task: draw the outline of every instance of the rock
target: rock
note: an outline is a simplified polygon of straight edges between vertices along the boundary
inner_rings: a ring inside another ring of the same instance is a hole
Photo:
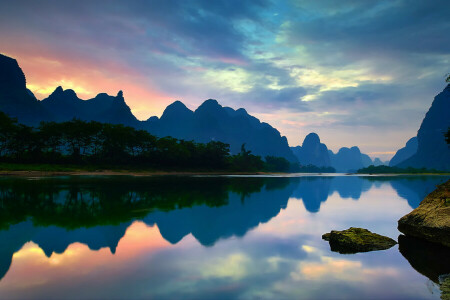
[[[398,230],[407,235],[427,240],[431,242],[438,243],[448,247],[450,247],[450,179],[446,183],[439,185],[437,189],[428,195],[421,203],[418,208],[415,209],[410,213],[402,217],[398,222]]]
[[[349,254],[361,252],[367,252],[377,250],[383,250],[388,249],[398,243],[395,240],[369,231],[368,229],[350,227],[349,229],[341,231],[332,231],[323,235],[322,238],[330,243],[331,250],[343,254]]]

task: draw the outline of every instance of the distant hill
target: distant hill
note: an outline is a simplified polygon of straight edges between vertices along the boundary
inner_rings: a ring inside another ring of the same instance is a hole
[[[205,143],[213,140],[227,143],[231,145],[230,149],[233,154],[240,152],[241,145],[245,143],[246,148],[252,151],[252,154],[264,156],[270,155],[284,157],[292,162],[298,161],[289,147],[286,137],[280,135],[279,131],[268,124],[260,121],[256,118],[248,114],[245,109],[241,109],[235,110],[229,107],[223,107],[215,99],[208,99],[194,111],[189,110],[182,102],[177,101],[168,106],[160,118],[153,117],[146,121],[144,127],[150,132],[160,137],[171,136],[179,139],[192,140]]]
[[[375,158],[373,161],[373,165],[376,166],[388,165],[389,163],[388,161],[382,162],[380,158]]]
[[[359,169],[373,164],[372,159],[367,155],[361,152],[359,148],[355,146],[351,148],[343,147],[335,154],[330,150],[328,149],[326,145],[320,142],[319,136],[315,133],[309,133],[304,140],[302,146],[291,147],[291,149],[296,156],[301,165],[307,165],[309,164],[321,167],[333,167],[338,172],[355,172]]]
[[[443,170],[450,170],[450,149],[444,138],[444,134],[450,126],[450,84],[448,84],[444,90],[436,96],[421,125],[417,137],[417,152],[412,156],[396,165],[398,167],[404,168],[406,167],[423,168]]]
[[[350,148],[344,147],[340,148],[338,152],[335,155],[330,149],[329,152],[332,166],[336,169],[337,172],[356,172],[357,170],[370,165],[373,163],[369,156],[365,154],[361,153],[360,148],[354,146]]]
[[[389,166],[395,166],[409,158],[414,155],[417,151],[418,146],[418,142],[417,137],[412,137],[414,138],[409,139],[406,144],[403,148],[399,149],[389,162]]]
[[[294,163],[297,159],[290,149],[286,137],[282,136],[278,130],[250,115],[242,108],[237,110],[227,107],[222,107],[216,100],[208,99],[194,111],[189,110],[182,102],[177,101],[167,107],[161,118],[152,117],[145,121],[138,121],[126,103],[121,90],[115,97],[102,93],[91,99],[85,100],[80,99],[74,91],[69,89],[65,90],[61,87],[57,87],[51,95],[42,101],[38,101],[30,91],[26,89],[26,83],[25,76],[16,60],[0,54],[0,110],[17,119],[21,123],[36,126],[42,121],[66,121],[76,118],[83,120],[90,120],[107,123],[121,124],[147,130],[151,133],[160,137],[171,136],[178,139],[193,140],[197,142],[219,141],[230,144],[232,154],[238,153],[244,143],[247,150],[251,150],[253,154],[264,157],[268,155],[283,157]]]
[[[140,123],[135,117],[128,106],[125,102],[122,91],[119,91],[116,97],[108,95],[104,93],[99,94],[94,98],[87,100],[81,100],[73,90],[69,89],[65,90],[59,85],[49,97],[41,101],[43,107],[54,116],[54,119],[59,122],[68,121],[74,118],[89,121],[93,120],[100,122],[116,124],[122,124],[134,127],[139,127]]]
[[[294,154],[295,154],[301,165],[307,165],[311,164],[320,167],[327,167],[331,166],[331,162],[327,146],[320,142],[319,136],[315,133],[309,133],[305,138],[302,144],[302,146],[292,147],[291,148]]]

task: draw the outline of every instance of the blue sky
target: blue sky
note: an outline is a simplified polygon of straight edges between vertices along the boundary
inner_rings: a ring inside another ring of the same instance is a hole
[[[193,109],[208,98],[217,99],[223,106],[244,107],[250,113],[274,126],[287,136],[291,146],[299,145],[309,132],[317,132],[322,141],[335,151],[341,147],[356,145],[373,157],[388,158],[410,138],[414,136],[435,95],[445,87],[444,76],[450,69],[450,5],[445,1],[370,1],[345,0],[337,1],[271,1],[267,0],[245,1],[173,1],[1,1],[0,6],[0,52],[16,58],[27,76],[27,84],[40,99],[44,98],[59,85],[73,89],[85,99],[101,92],[114,94],[123,89],[126,101],[140,120],[155,115],[160,116],[165,106],[178,99]]]

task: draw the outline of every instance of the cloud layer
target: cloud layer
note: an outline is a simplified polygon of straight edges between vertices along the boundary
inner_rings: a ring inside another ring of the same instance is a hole
[[[355,1],[268,1],[188,1],[175,0],[171,1],[133,1],[127,3],[119,1],[13,1],[0,3],[0,52],[17,58],[27,75],[28,84],[38,97],[44,98],[58,85],[74,89],[83,97],[90,97],[100,92],[116,93],[123,89],[127,102],[140,119],[161,114],[164,107],[176,99],[180,99],[193,109],[207,98],[217,98],[224,106],[242,107],[278,128],[288,138],[291,145],[300,145],[303,137],[311,131],[317,132],[325,143],[335,150],[342,146],[358,145],[366,152],[388,153],[400,148],[416,131],[433,98],[444,86],[444,76],[450,64],[450,6],[444,1]]]

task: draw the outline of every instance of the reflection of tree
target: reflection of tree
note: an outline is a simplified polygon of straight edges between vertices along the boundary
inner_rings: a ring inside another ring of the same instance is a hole
[[[0,182],[0,228],[4,228],[30,218],[37,225],[55,225],[67,228],[89,227],[99,225],[116,224],[133,219],[145,217],[152,210],[167,211],[199,205],[205,205],[215,207],[227,204],[229,191],[240,194],[243,200],[250,194],[261,190],[268,178],[185,178],[162,178],[156,177],[148,178],[104,177],[102,178],[73,178],[69,179],[51,178],[37,180],[15,179],[5,179]]]

